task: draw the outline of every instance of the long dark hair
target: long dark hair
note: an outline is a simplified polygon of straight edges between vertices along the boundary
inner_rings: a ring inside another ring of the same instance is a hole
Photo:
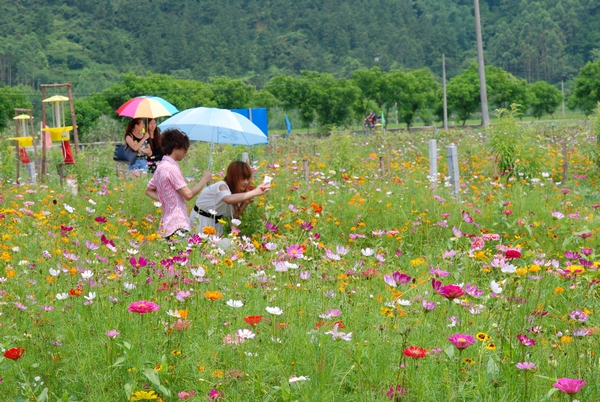
[[[157,157],[158,156],[162,157],[161,144],[161,133],[157,124],[153,134],[149,139],[151,145],[153,156]],[[146,127],[146,131],[150,136],[149,124],[153,119],[156,123],[156,119],[150,118],[147,122]]]
[[[140,118],[135,118],[131,120],[130,120],[127,126],[125,134],[124,139],[126,139],[127,135],[132,134],[133,130],[133,128],[139,124],[143,120]]]
[[[240,192],[238,188],[239,182],[245,179],[251,180],[252,176],[252,170],[248,164],[244,162],[240,161],[235,161],[230,163],[227,169],[226,174],[224,180],[230,189],[232,193],[236,193]]]

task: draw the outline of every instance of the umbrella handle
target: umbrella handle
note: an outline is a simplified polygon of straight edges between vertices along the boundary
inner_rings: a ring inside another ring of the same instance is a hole
[[[213,164],[214,160],[213,162],[212,152],[213,154],[214,143],[211,142],[210,145],[209,149],[208,162],[208,168],[212,173]]]

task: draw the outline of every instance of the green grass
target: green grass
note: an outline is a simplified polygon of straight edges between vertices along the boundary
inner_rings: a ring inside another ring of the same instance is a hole
[[[408,391],[402,401],[568,400],[551,386],[559,377],[582,378],[589,382],[575,398],[586,402],[600,392],[597,377],[598,286],[594,267],[570,276],[557,270],[582,263],[565,255],[565,251],[593,250],[580,258],[597,264],[598,210],[595,205],[599,176],[595,164],[584,151],[590,143],[583,129],[575,131],[570,141],[568,182],[560,185],[561,148],[551,135],[526,125],[520,153],[539,147],[542,153],[537,170],[527,177],[494,179],[493,159],[485,138],[475,131],[456,131],[438,139],[440,148],[460,138],[461,193],[455,198],[441,181],[433,191],[428,182],[427,134],[402,132],[366,137],[339,133],[323,139],[296,136],[250,150],[258,181],[267,173],[274,176],[272,192],[251,204],[240,225],[244,237],[234,239],[234,247],[222,253],[207,239],[185,251],[185,244],[170,246],[155,236],[161,211],[143,193],[148,178],[115,179],[108,147],[85,152],[78,167],[79,195],[60,189],[55,172],[41,185],[12,185],[9,165],[0,167],[8,174],[0,186],[0,260],[5,281],[0,282],[1,348],[22,347],[26,350],[20,360],[0,360],[3,400],[128,401],[154,390],[164,401],[177,401],[181,391],[195,391],[194,401],[206,401],[212,391],[221,393],[223,401],[386,401],[389,388],[400,386]],[[432,268],[448,271],[441,284],[473,284],[483,292],[481,296],[463,295],[459,303],[449,302],[432,289]],[[185,176],[198,176],[207,164],[208,144],[195,145],[181,165]],[[218,145],[213,152],[215,177],[246,148]],[[503,247],[520,248],[522,257],[511,261],[518,270],[511,274],[491,265],[495,256],[504,255]],[[460,352],[446,339],[457,332],[475,336],[481,332],[491,337]],[[127,311],[130,303],[140,300],[154,301],[161,309],[141,316]],[[241,329],[251,329],[256,336],[236,346],[223,341]],[[410,275],[410,282],[391,287],[383,279],[397,271]],[[410,345],[425,348],[429,354],[423,359],[408,358],[401,352]],[[286,257],[286,247],[296,244],[305,246],[304,259]],[[335,321],[341,321],[340,331],[353,334],[351,341],[331,338]],[[486,234],[497,234],[500,240],[486,240],[482,249],[474,249],[473,240]],[[590,320],[577,323],[568,313],[586,309]],[[196,282],[191,270],[203,266],[209,281]],[[284,260],[299,267],[278,273],[273,263]],[[529,373],[515,367],[521,361],[535,362],[537,369]],[[515,335],[524,334],[535,340],[535,346],[523,347]],[[166,312],[186,309],[183,325]],[[128,260],[144,256],[150,263],[137,269]],[[250,327],[243,317],[264,315],[259,325]],[[116,252],[101,244],[101,233],[115,242]],[[59,301],[55,294],[79,290],[83,293]],[[595,335],[574,338],[572,330],[585,328]],[[491,296],[491,281],[501,282],[502,294]],[[223,298],[212,301],[204,296],[207,291],[221,292]],[[421,300],[434,301],[436,308],[428,312],[421,306]],[[303,158],[309,159],[309,181],[304,181]],[[336,318],[318,317],[331,309],[342,311]],[[266,307],[281,307],[283,315],[269,315]],[[243,301],[239,310],[226,305],[228,299]],[[440,152],[439,171],[445,173],[445,154]],[[277,225],[277,234],[267,231],[264,221]],[[379,172],[379,155],[384,157],[386,173]],[[114,328],[120,333],[114,340],[104,334]],[[306,376],[308,380],[289,383],[292,376]],[[93,271],[92,279],[82,279],[84,269]],[[89,292],[97,293],[91,304],[84,302]],[[312,231],[300,229],[303,222],[312,222]],[[476,224],[468,223],[461,214],[467,211]],[[179,302],[178,292],[190,292],[190,296]],[[262,245],[270,242],[278,246],[273,252]],[[92,251],[85,242],[95,243],[99,248]],[[466,235],[457,238],[453,226]],[[185,254],[188,261],[172,262]],[[337,246],[349,247],[346,255]],[[52,278],[50,269],[61,271]],[[402,305],[389,305],[400,298]]]

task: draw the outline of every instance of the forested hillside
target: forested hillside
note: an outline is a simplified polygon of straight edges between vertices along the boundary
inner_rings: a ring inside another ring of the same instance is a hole
[[[206,80],[214,75],[242,78],[260,87],[276,74],[298,75],[301,70],[328,72],[337,77],[350,77],[353,70],[378,65],[385,71],[395,67],[411,69],[429,67],[436,76],[441,75],[441,54],[446,53],[449,78],[462,72],[475,58],[473,8],[472,0],[240,0],[215,1],[194,0],[23,0],[0,2],[0,85],[28,85],[36,87],[41,83],[68,81],[75,83],[75,93],[86,94],[100,90],[117,81],[124,72],[169,74],[178,78]],[[582,66],[600,53],[600,2],[596,0],[480,0],[487,61],[531,82],[542,80],[553,83],[574,77]]]

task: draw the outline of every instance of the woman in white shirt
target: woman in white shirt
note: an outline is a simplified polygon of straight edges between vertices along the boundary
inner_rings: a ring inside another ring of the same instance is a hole
[[[190,222],[196,233],[203,233],[206,226],[214,228],[218,234],[223,234],[223,225],[217,221],[229,217],[237,219],[242,215],[248,204],[252,202],[255,197],[264,194],[269,191],[269,185],[264,183],[252,190],[247,190],[252,177],[252,170],[247,163],[239,161],[234,161],[228,166],[225,178],[205,188],[200,194],[193,209],[190,214]]]

